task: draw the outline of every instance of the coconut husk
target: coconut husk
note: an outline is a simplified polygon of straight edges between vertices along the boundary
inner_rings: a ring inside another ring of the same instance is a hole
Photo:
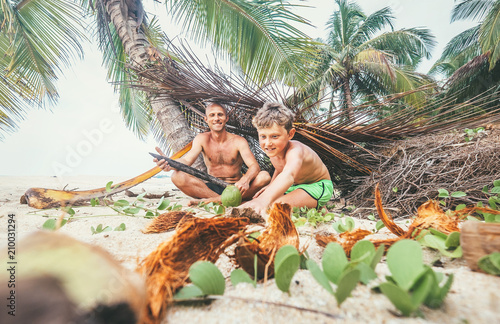
[[[355,243],[369,235],[373,233],[369,231],[357,228],[352,231],[347,231],[339,234],[339,235],[331,233],[326,234],[318,233],[315,237],[316,241],[320,246],[325,247],[328,243],[335,242],[340,244],[343,248],[348,258],[352,249]]]
[[[406,230],[398,226],[390,215],[385,211],[382,203],[382,199],[378,184],[375,186],[375,204],[380,218],[388,230],[397,236],[396,238],[380,239],[369,239],[377,247],[384,244],[386,250],[394,243],[402,239],[414,239],[420,234],[422,230],[433,228],[445,234],[460,231],[459,224],[466,216],[474,212],[486,212],[500,215],[500,211],[496,211],[486,207],[470,207],[457,211],[450,211],[446,212],[439,206],[439,202],[432,200],[427,201],[418,208],[416,216],[411,225]],[[324,247],[331,242],[336,242],[342,245],[348,256],[354,244],[372,233],[368,231],[360,229],[356,229],[352,231],[339,234],[341,235],[320,233],[316,235],[316,241],[320,246]]]
[[[141,232],[145,234],[156,233],[160,233],[168,231],[173,229],[183,224],[187,221],[194,218],[194,213],[180,210],[182,211],[171,211],[160,215],[152,220]]]
[[[235,255],[237,263],[249,274],[255,276],[254,265],[254,259],[256,254],[258,263],[257,274],[258,278],[263,278],[274,274],[274,270],[272,263],[275,254],[279,248],[285,245],[291,245],[299,249],[299,235],[291,219],[291,206],[287,204],[275,203],[269,212],[268,225],[259,237],[251,241],[245,238],[242,238],[235,250]]]
[[[55,320],[59,315],[70,316],[76,316],[101,312],[107,312],[108,324],[122,317],[123,309],[127,309],[129,322],[139,322],[146,294],[144,282],[139,275],[126,269],[109,253],[102,248],[81,242],[71,237],[56,232],[38,231],[24,238],[20,241],[18,253],[16,257],[20,266],[17,270],[17,279],[22,283],[19,288],[23,298],[19,299],[20,309],[24,310],[22,316],[31,316],[35,318],[18,323],[42,323],[43,316],[48,316],[52,319],[51,323],[60,323]],[[61,307],[68,307],[69,302],[75,307],[71,313],[69,308],[64,312]],[[64,322],[81,322],[75,317]],[[61,303],[55,307],[54,302]],[[0,260],[5,264],[7,260]],[[0,273],[0,280],[3,279]]]
[[[188,282],[188,272],[191,265],[198,260],[204,260],[215,262],[223,251],[225,241],[245,228],[249,221],[245,218],[193,218],[178,227],[175,234],[166,241],[162,243],[140,263],[137,271],[146,276],[147,296],[147,304],[143,312],[144,323],[159,323],[164,316],[166,310],[172,299],[175,292]]]

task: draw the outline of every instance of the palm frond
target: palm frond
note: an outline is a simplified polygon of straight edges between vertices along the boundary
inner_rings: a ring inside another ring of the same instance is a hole
[[[78,6],[71,2],[60,0],[27,0],[21,2],[1,1],[2,27],[0,33],[0,50],[4,55],[0,58],[1,82],[5,91],[0,99],[1,114],[3,121],[0,126],[2,131],[7,128],[14,129],[16,124],[11,127],[5,126],[12,122],[24,118],[24,112],[31,106],[44,107],[46,103],[54,103],[58,97],[55,82],[63,66],[69,66],[74,59],[82,57],[83,53],[80,43],[83,39],[82,17]]]
[[[278,79],[283,80],[290,79],[292,74],[297,81],[305,80],[308,72],[301,68],[304,62],[312,61],[315,54],[312,40],[292,24],[309,24],[307,21],[289,10],[295,6],[279,1],[250,1],[236,0],[232,1],[222,0],[174,1],[166,1],[168,11],[184,24],[184,29],[189,32],[197,42],[205,45],[208,39],[219,53],[229,53],[244,71],[247,76],[258,83],[262,83],[269,79]]]
[[[490,52],[490,62],[489,69],[492,70],[500,59],[500,1],[496,1],[496,2],[493,6],[481,25],[479,36],[479,41],[481,45],[483,53]]]
[[[490,10],[497,0],[461,0],[458,4],[453,7],[451,18],[451,22],[468,19],[475,20],[482,20],[487,14]]]
[[[420,28],[408,28],[390,32],[384,33],[369,40],[359,47],[366,48],[372,47],[392,53],[394,56],[394,62],[395,64],[416,66],[423,58],[429,59],[431,56],[431,52],[436,44],[435,38],[428,29]]]

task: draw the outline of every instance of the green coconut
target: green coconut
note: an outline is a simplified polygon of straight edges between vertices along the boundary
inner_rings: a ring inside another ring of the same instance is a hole
[[[240,205],[242,200],[242,196],[240,191],[236,186],[232,185],[228,185],[224,190],[221,195],[221,199],[222,203],[225,207],[236,207]]]

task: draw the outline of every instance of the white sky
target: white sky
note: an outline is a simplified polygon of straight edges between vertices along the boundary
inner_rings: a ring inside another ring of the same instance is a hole
[[[77,62],[61,76],[57,84],[60,98],[56,106],[50,110],[31,110],[16,132],[8,135],[0,144],[0,175],[57,175],[61,177],[72,175],[100,175],[133,177],[155,166],[147,152],[154,151],[155,142],[152,136],[145,141],[141,141],[129,130],[125,126],[118,108],[118,97],[106,80],[106,71],[101,66],[101,56],[97,49],[85,51],[85,61]],[[388,5],[392,8],[396,18],[395,29],[414,27],[425,27],[430,29],[437,38],[438,44],[430,61],[423,63],[419,70],[426,73],[440,55],[447,42],[461,31],[471,27],[474,23],[456,22],[450,25],[450,14],[454,4],[454,0],[358,0],[357,2],[367,15]],[[335,8],[335,2],[331,0],[297,1],[315,8],[302,8],[297,12],[317,27],[303,29],[311,37],[326,37],[325,24]],[[180,32],[178,28],[161,17],[166,17],[164,7],[158,4],[146,8],[149,12],[159,15],[165,32],[172,38]],[[151,1],[144,0],[146,6]]]

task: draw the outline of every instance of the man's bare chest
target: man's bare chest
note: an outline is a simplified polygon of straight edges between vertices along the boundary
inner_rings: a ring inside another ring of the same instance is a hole
[[[242,159],[239,153],[229,150],[226,148],[218,147],[220,148],[212,148],[209,150],[204,150],[204,155],[206,162],[207,162],[213,165],[237,165],[242,163]]]

